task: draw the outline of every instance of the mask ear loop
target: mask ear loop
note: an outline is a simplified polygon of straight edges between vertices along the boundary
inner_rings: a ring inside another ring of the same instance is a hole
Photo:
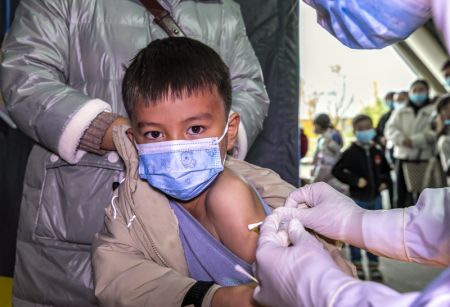
[[[223,133],[219,139],[218,137],[218,143],[220,143],[225,136],[228,131],[228,121],[225,128],[225,129]]]
[[[228,121],[225,128],[225,129],[221,137],[219,139],[218,137],[217,144],[219,144],[225,136],[228,131]],[[223,158],[222,165],[224,165],[227,155],[225,152],[224,160]]]

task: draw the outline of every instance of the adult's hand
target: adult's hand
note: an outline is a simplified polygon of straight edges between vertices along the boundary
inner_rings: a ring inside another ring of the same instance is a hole
[[[407,138],[403,140],[402,145],[409,148],[412,148],[413,146],[412,140],[408,138]]]
[[[329,254],[317,240],[307,232],[297,219],[290,220],[287,227],[289,239],[292,245],[288,247],[285,240],[284,231],[279,230],[286,221],[291,218],[288,208],[279,208],[284,210],[277,210],[266,219],[261,229],[256,255],[256,268],[255,273],[260,283],[254,293],[255,300],[265,306],[325,306],[334,300],[340,288],[357,281],[345,274],[339,269]]]
[[[130,125],[129,119],[124,117],[117,117],[108,128],[102,140],[101,147],[101,149],[109,151],[115,151],[116,149],[114,144],[112,135],[113,127],[119,125]]]
[[[298,218],[303,225],[329,238],[352,244],[358,246],[364,246],[362,236],[362,218],[365,210],[359,207],[352,199],[337,191],[327,184],[322,182],[307,185],[292,192],[288,197],[285,203],[285,207],[290,208],[290,213],[293,217]],[[304,207],[304,203],[310,208],[304,209],[297,209],[299,205]]]

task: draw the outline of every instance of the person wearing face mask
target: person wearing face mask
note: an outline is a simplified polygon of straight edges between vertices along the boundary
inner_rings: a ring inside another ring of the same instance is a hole
[[[412,161],[425,164],[433,155],[433,150],[436,139],[436,133],[431,129],[430,120],[435,107],[430,103],[428,83],[424,80],[417,80],[412,83],[409,93],[409,100],[407,105],[393,113],[386,125],[385,136],[389,140],[394,144],[394,158],[396,159],[395,170],[396,171],[397,207],[406,207],[412,205],[413,201],[413,197],[412,192],[408,191],[405,179],[405,165]],[[423,176],[423,174],[411,174],[408,176]]]
[[[344,151],[332,170],[332,174],[341,181],[349,185],[350,196],[360,207],[370,210],[377,210],[382,208],[381,197],[380,192],[391,185],[390,172],[390,167],[384,155],[384,151],[373,141],[376,136],[376,131],[373,127],[372,120],[369,116],[361,114],[356,116],[353,120],[353,127],[356,139],[349,148]],[[383,281],[382,276],[378,268],[378,257],[370,252],[366,252],[369,262],[369,272],[371,281]],[[360,249],[350,245],[351,259],[357,269],[359,279],[367,279],[362,266]]]
[[[384,100],[385,104],[388,109],[388,111],[382,115],[379,121],[376,129],[377,135],[376,140],[384,149],[386,146],[387,139],[384,137],[384,131],[386,123],[389,119],[394,109],[394,97],[396,93],[394,92],[388,92],[385,96]]]
[[[348,187],[344,184],[340,182],[330,173],[333,166],[339,158],[341,153],[341,149],[343,145],[343,140],[339,131],[333,127],[330,117],[327,114],[323,113],[317,115],[314,120],[314,133],[318,135],[316,148],[313,159],[313,164],[314,166],[311,172],[312,177],[310,182],[326,182],[338,190],[344,193],[348,193]]]
[[[401,91],[394,95],[394,110],[400,109],[406,106],[408,102],[409,98],[408,92],[406,91]]]
[[[438,139],[436,148],[441,162],[442,167],[447,177],[447,184],[450,184],[450,120],[450,94],[447,94],[439,99],[437,103],[437,111],[438,115],[436,119],[436,127],[437,135]]]
[[[445,79],[445,84],[447,88],[450,88],[450,60],[447,60],[443,65],[441,69],[442,72]]]

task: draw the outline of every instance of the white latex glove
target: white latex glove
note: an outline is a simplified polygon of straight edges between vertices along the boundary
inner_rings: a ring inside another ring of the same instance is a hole
[[[320,242],[308,233],[297,219],[292,219],[288,225],[288,233],[292,246],[286,247],[283,232],[279,231],[281,223],[290,218],[289,209],[283,210],[277,210],[266,219],[261,229],[256,255],[256,267],[255,274],[260,283],[254,292],[254,299],[265,306],[331,306],[343,288],[359,281],[350,277],[340,270]]]
[[[290,214],[294,217],[298,218],[305,227],[313,230],[329,238],[345,242],[360,247],[364,247],[362,232],[362,221],[363,215],[367,210],[361,208],[352,200],[348,197],[337,191],[327,184],[322,182],[318,182],[310,185],[307,185],[292,192],[286,200],[285,207],[292,208],[305,208],[304,203],[311,208],[293,210]]]

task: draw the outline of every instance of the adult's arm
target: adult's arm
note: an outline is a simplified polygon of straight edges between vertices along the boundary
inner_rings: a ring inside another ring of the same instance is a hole
[[[400,260],[440,266],[450,266],[450,188],[443,188],[441,189],[427,189],[422,192],[415,206],[402,209],[384,210],[365,212],[362,219],[363,243],[361,247],[365,247],[369,250],[380,255]]]
[[[225,59],[229,65],[232,81],[233,92],[232,95],[232,110],[238,112],[241,116],[242,124],[239,131],[238,140],[240,150],[245,149],[245,154],[252,144],[263,127],[263,122],[267,114],[269,103],[268,96],[265,87],[261,67],[247,36],[245,27],[239,6],[231,1],[224,1],[224,13],[230,15],[225,17],[230,22],[224,23],[221,46],[222,50],[227,50],[226,55],[229,59]],[[238,157],[242,158],[246,155]]]
[[[408,208],[387,210],[365,210],[359,207],[349,198],[341,194],[326,184],[318,183],[301,188],[290,194],[285,206],[294,207],[304,202],[312,208],[292,210],[292,214],[300,220],[304,226],[333,239],[343,241],[367,250],[375,254],[399,260],[447,267],[450,263],[450,209],[450,188],[432,189],[426,189],[422,192],[416,205]]]
[[[401,112],[399,111],[394,111],[387,122],[386,125],[384,134],[387,139],[391,141],[394,145],[399,146],[403,146],[403,142],[407,137],[402,129],[400,125],[401,116]]]
[[[273,214],[267,217],[261,229],[256,256],[256,275],[260,282],[254,293],[254,297],[257,301],[265,306],[289,306],[306,307],[313,306],[317,307],[334,306],[361,306],[366,307],[397,306],[404,307],[409,306],[417,297],[418,293],[401,294],[381,284],[372,282],[362,282],[342,272],[332,260],[329,254],[325,252],[321,245],[308,233],[296,218],[289,221],[290,215],[289,208],[278,208]],[[282,231],[279,230],[282,223],[288,232],[289,240],[292,244],[288,247]]]
[[[22,0],[17,9],[15,19],[3,45],[3,60],[0,73],[2,91],[8,111],[15,122],[22,131],[43,146],[57,154],[70,163],[77,163],[86,152],[77,148],[84,132],[95,118],[102,112],[111,110],[109,104],[99,99],[93,99],[68,85],[69,69],[69,1],[61,0]]]
[[[366,49],[382,48],[405,39],[416,29],[426,22],[431,14],[431,1],[427,0],[380,0],[376,1],[368,0],[348,0],[344,1],[328,0],[302,0],[316,9],[318,22],[323,27],[340,41],[351,48]]]

